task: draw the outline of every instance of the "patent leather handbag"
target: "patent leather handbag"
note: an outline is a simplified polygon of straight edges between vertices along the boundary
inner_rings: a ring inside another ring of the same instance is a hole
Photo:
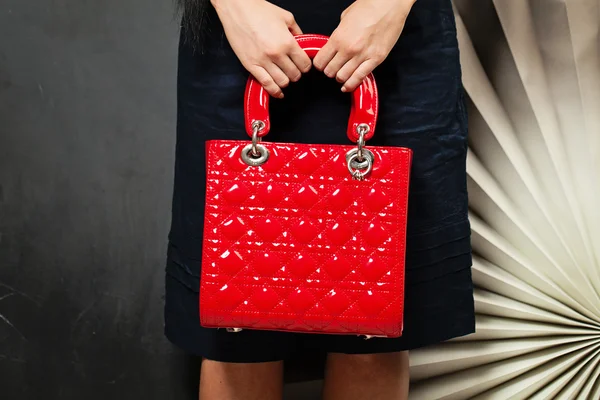
[[[367,146],[367,142],[375,133],[378,108],[377,88],[373,75],[369,75],[358,89],[352,93],[352,106],[347,133],[350,145],[275,143],[262,140],[271,128],[268,105],[270,95],[250,76],[246,87],[244,110],[248,141],[213,140],[206,143],[207,173],[206,204],[200,296],[200,320],[203,327],[224,328],[234,332],[245,329],[387,337],[399,337],[403,330],[405,253],[409,177],[412,153],[408,148]],[[296,39],[311,58],[329,39],[319,35],[299,35]]]

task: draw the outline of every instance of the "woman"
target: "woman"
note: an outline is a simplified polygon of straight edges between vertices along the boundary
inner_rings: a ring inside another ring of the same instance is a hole
[[[324,396],[325,400],[344,399],[405,399],[408,394],[409,371],[408,351],[474,332],[474,314],[469,223],[467,213],[466,166],[467,126],[454,19],[450,0],[213,0],[211,5],[199,0],[181,0],[185,9],[179,56],[178,95],[178,120],[173,215],[166,278],[165,331],[170,340],[187,351],[204,357],[199,387],[202,400],[257,399],[281,399],[283,361],[296,352],[311,349],[328,353]],[[346,144],[345,131],[349,108],[349,95],[372,70],[379,86],[380,106],[377,134],[368,144],[409,147],[415,151],[410,190],[404,333],[400,339],[363,339],[355,337],[248,331],[237,333],[199,327],[198,294],[202,240],[205,177],[204,142],[210,139],[248,139],[244,130],[243,93],[249,72],[278,100],[271,101],[272,130],[269,141]],[[311,61],[292,37],[304,32],[330,35],[330,40]]]

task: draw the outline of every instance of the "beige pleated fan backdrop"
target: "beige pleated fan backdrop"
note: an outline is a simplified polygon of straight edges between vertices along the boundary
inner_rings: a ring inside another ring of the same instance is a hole
[[[455,0],[455,9],[463,70],[463,81],[470,100],[470,147],[468,165],[472,235],[475,256],[473,270],[477,319],[477,334],[411,353],[411,399],[600,399],[600,0]]]

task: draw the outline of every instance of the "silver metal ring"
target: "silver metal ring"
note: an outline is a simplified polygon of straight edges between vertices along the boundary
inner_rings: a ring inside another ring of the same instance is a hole
[[[260,144],[261,139],[258,135],[258,134],[266,125],[264,121],[260,120],[255,120],[252,124],[253,133],[252,134],[252,155],[257,159],[260,155],[257,148],[259,142]]]
[[[259,166],[263,164],[268,160],[269,156],[269,151],[264,145],[253,142],[254,143],[249,144],[242,149],[241,157],[244,162],[245,163],[250,166]]]
[[[360,135],[362,134],[363,136],[367,134],[370,130],[370,126],[369,125],[365,123],[362,123],[358,125],[356,129],[358,134]]]
[[[357,147],[358,153],[357,151],[358,159],[359,161],[363,161],[363,149],[365,145],[364,133],[361,132],[359,135],[359,138],[357,142]]]
[[[257,132],[257,133],[264,129],[266,125],[264,121],[260,120],[256,120],[252,122],[252,127],[253,131]]]
[[[258,151],[258,146],[261,140],[260,139],[257,134],[257,132],[255,129],[253,132],[251,147],[252,146],[251,152],[253,157],[259,157],[260,155]]]
[[[359,136],[358,141],[357,139],[358,153],[358,159],[359,161],[363,161],[363,149],[365,145],[365,135],[369,132],[370,128],[368,124],[364,123],[362,123],[358,125],[356,129]]]
[[[350,173],[354,179],[358,180],[362,180],[372,171],[373,163],[373,159],[369,157],[364,157],[367,162],[367,167],[364,169],[357,169],[353,168],[353,162],[358,159],[358,152],[351,155],[347,162],[347,167]]]
[[[368,164],[367,160],[369,157],[373,163],[375,158],[371,151],[367,149],[363,149],[364,154],[363,156],[363,160],[361,161],[358,160],[358,157],[352,161],[351,165],[353,169],[358,169],[363,170],[367,168]],[[346,161],[347,163],[354,154],[358,154],[358,148],[354,148],[346,153]]]

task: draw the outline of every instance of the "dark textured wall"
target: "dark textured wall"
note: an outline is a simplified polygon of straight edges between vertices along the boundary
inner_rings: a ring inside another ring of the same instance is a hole
[[[174,138],[176,53],[178,29],[171,0],[0,0],[0,399],[185,399],[188,386],[193,389],[197,371],[162,338],[162,283],[171,191]]]

